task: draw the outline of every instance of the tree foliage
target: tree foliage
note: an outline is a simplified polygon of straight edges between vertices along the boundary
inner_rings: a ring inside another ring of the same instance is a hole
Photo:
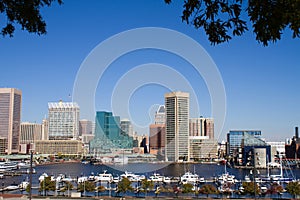
[[[141,187],[143,192],[147,193],[148,190],[152,190],[154,187],[153,181],[150,181],[146,179],[143,179],[141,182]]]
[[[250,0],[252,1],[234,0],[230,1],[226,0],[185,0],[183,4],[182,21],[193,25],[196,29],[203,28],[209,40],[213,45],[222,43],[231,40],[233,36],[242,36],[248,29],[247,21],[251,23],[253,32],[256,36],[256,40],[266,46],[271,42],[275,42],[281,39],[281,36],[286,28],[291,30],[293,38],[300,37],[300,0]],[[166,4],[170,4],[173,0],[165,0]]]
[[[208,196],[210,194],[218,194],[219,192],[215,186],[209,184],[205,184],[200,188],[199,193],[204,194],[206,194]]]
[[[88,191],[86,192],[91,192],[95,191],[95,184],[94,182],[86,181],[84,182],[79,184],[77,188],[77,191],[81,192]]]
[[[190,183],[185,183],[187,184],[183,184],[182,189],[182,193],[192,193],[193,191],[193,185]]]
[[[61,5],[63,0],[25,0],[27,1],[21,0],[0,0],[0,13],[3,13],[6,17],[6,24],[2,29],[0,33],[4,36],[8,35],[12,37],[14,33],[16,24],[21,25],[21,30],[26,30],[30,33],[35,33],[39,35],[46,33],[46,23],[41,15],[40,10],[43,7],[49,7],[52,3],[57,1]]]
[[[298,182],[289,182],[287,186],[286,187],[287,192],[294,196],[299,195],[300,195],[300,183]]]
[[[46,194],[47,196],[47,192],[50,191],[55,191],[56,189],[56,182],[51,180],[51,177],[49,176],[47,177],[45,177],[43,181],[40,182],[40,184],[39,191],[42,192],[43,190],[45,196]]]
[[[122,193],[126,193],[128,190],[133,191],[133,189],[131,185],[131,181],[127,178],[122,178],[121,182],[120,180],[117,187],[117,191]]]
[[[258,194],[260,193],[260,189],[258,185],[255,183],[254,185],[254,182],[243,182],[242,185],[244,189],[244,193],[247,194],[252,194],[250,195]]]

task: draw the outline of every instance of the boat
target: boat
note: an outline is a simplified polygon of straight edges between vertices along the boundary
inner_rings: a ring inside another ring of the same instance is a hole
[[[224,166],[225,171],[224,169],[225,172],[221,175],[218,177],[217,182],[222,185],[227,183],[234,184],[238,181],[236,180],[234,175],[230,175],[227,171],[226,167],[226,163]]]
[[[30,161],[24,161],[17,163],[17,168],[20,169],[26,169],[31,167],[30,165]],[[35,166],[35,165],[36,164],[32,163],[32,167],[36,167]]]
[[[3,189],[6,191],[10,191],[19,189],[19,186],[15,184],[8,186]]]
[[[250,175],[245,175],[245,179],[244,177],[245,182],[251,182],[251,180],[249,176]]]
[[[163,182],[165,177],[157,173],[155,173],[149,177],[149,180],[155,182]]]
[[[199,177],[199,183],[205,183],[206,182],[204,177]]]
[[[17,163],[13,162],[6,161],[4,162],[0,162],[0,172],[3,172],[12,170],[16,170],[18,167],[17,168]]]
[[[83,183],[87,181],[88,181],[88,177],[86,176],[82,176],[77,179],[77,183]]]
[[[95,177],[95,181],[104,182],[111,182],[113,181],[113,177],[112,174],[108,173],[107,172],[106,174],[107,170],[104,170],[104,172],[96,176]]]
[[[186,172],[183,176],[181,176],[180,180],[183,184],[190,183],[195,183],[199,181],[199,176],[196,174],[194,174],[190,172]]]
[[[46,177],[50,177],[49,176],[47,173],[42,173],[44,174],[40,175],[38,179],[40,183],[41,182],[44,181]],[[55,181],[55,180],[54,176],[51,176],[51,181]]]
[[[124,174],[120,175],[121,178],[127,178],[131,181],[135,181],[139,179],[138,176],[139,178],[139,176],[131,172],[125,171]]]
[[[22,181],[18,186],[19,189],[23,191],[26,190],[26,189],[30,183],[27,181]]]
[[[171,178],[169,177],[164,177],[163,182],[166,183],[171,183]]]

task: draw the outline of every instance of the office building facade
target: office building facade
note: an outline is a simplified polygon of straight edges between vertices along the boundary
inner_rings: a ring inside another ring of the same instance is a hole
[[[19,151],[19,139],[20,133],[21,113],[22,93],[20,90],[13,88],[0,88],[0,138],[1,142],[0,143],[1,147],[0,148],[2,152],[3,153],[7,154],[18,153]]]
[[[228,143],[227,150],[227,155],[229,155],[233,156],[238,153],[242,151],[241,148],[242,142],[244,138],[244,137],[249,135],[254,137],[255,138],[261,138],[261,131],[257,130],[230,130],[228,134],[227,135],[227,145]]]
[[[150,153],[153,154],[157,154],[164,155],[165,141],[166,134],[165,129],[165,124],[151,124],[149,128],[150,129],[149,132],[150,132],[149,141]]]
[[[165,151],[165,160],[168,161],[178,162],[179,161],[189,160],[188,155],[189,157],[189,94],[184,92],[173,92],[165,94],[165,101],[166,123],[166,128]]]
[[[27,122],[23,122],[24,123],[21,123],[20,141],[20,144],[32,144],[36,141],[38,140],[42,140],[42,124],[32,123]]]
[[[61,102],[56,102],[48,103],[48,111],[49,113],[48,118],[49,116],[48,122],[49,130],[48,134],[50,140],[59,140],[78,139],[79,133],[79,107],[77,103],[73,102],[65,102],[59,101]]]
[[[208,136],[209,139],[214,139],[214,120],[211,118],[205,118],[202,117],[198,118],[193,118],[189,119],[189,136]]]
[[[121,134],[126,135],[127,135],[131,137],[133,137],[134,133],[133,128],[131,121],[127,119],[124,119],[120,121],[120,123],[121,129],[123,133]]]

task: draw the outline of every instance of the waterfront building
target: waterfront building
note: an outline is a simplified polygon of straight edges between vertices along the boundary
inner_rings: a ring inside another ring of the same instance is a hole
[[[155,119],[154,124],[165,124],[166,118],[165,111],[165,107],[164,105],[160,105],[158,109],[155,113]]]
[[[61,102],[54,102],[48,103],[49,121],[49,139],[52,140],[61,140],[74,139],[78,139],[79,133],[79,107],[77,103],[73,102],[65,102],[59,101]]]
[[[120,124],[120,117],[118,116],[113,116],[112,112],[98,111],[96,115],[95,138],[91,141],[90,146],[90,151],[96,153],[109,153],[113,151],[115,150],[113,149],[132,149],[133,145],[133,138],[124,133],[121,129]]]
[[[214,120],[211,118],[207,118],[201,117],[199,118],[193,118],[189,119],[189,136],[208,136],[208,138],[213,139],[214,137]]]
[[[20,90],[13,88],[0,88],[0,154],[10,154],[19,152],[19,139],[20,133],[21,113],[22,93]]]
[[[150,129],[149,132],[150,132],[149,141],[150,153],[153,154],[158,154],[162,156],[163,154],[164,156],[165,140],[165,124],[151,124],[149,128]]]
[[[217,141],[213,139],[209,139],[209,136],[189,136],[190,149],[190,153],[189,157],[191,161],[196,161],[205,160],[210,161],[213,159],[219,158],[218,157],[218,143]]]
[[[242,154],[238,154],[235,158],[236,165],[253,166],[257,167],[258,168],[266,168],[267,164],[271,161],[271,146],[264,141],[260,138],[257,138],[252,135],[248,134],[244,134],[242,141],[241,148],[242,146]]]
[[[188,155],[189,157],[189,93],[181,92],[173,92],[165,94],[165,101],[166,123],[166,128],[165,151],[165,161],[172,161],[176,162],[180,161],[189,160]]]
[[[121,130],[122,130],[124,135],[129,135],[127,136],[133,137],[134,134],[133,127],[130,120],[126,119],[124,119],[120,121]]]
[[[227,135],[227,155],[233,156],[236,157],[236,154],[241,153],[242,151],[241,147],[242,141],[245,135],[251,135],[256,138],[261,138],[261,131],[257,130],[230,130],[228,134]]]
[[[59,154],[68,155],[81,155],[83,152],[83,147],[82,142],[81,142],[77,140],[40,140],[35,142],[35,152],[39,154],[51,154],[55,155]]]

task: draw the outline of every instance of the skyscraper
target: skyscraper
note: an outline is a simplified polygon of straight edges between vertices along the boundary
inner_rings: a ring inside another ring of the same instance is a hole
[[[13,88],[0,88],[0,144],[0,149],[5,152],[0,152],[10,154],[14,153],[18,153],[19,149],[20,122],[21,120],[21,111],[22,93],[21,91]]]
[[[56,102],[48,103],[49,119],[49,140],[53,140],[77,139],[79,134],[79,107],[77,103],[73,102],[65,102],[59,101],[61,102]]]
[[[165,107],[164,105],[160,105],[158,109],[155,114],[155,120],[154,124],[165,124],[166,117],[165,114]]]
[[[189,135],[192,136],[206,136],[210,139],[213,139],[214,137],[214,120],[211,118],[207,118],[202,117],[198,118],[193,118],[189,119]]]
[[[166,120],[166,124],[165,157],[165,161],[174,161],[176,162],[182,160],[188,160],[189,152],[189,93],[181,92],[173,92],[165,94],[165,102]]]

